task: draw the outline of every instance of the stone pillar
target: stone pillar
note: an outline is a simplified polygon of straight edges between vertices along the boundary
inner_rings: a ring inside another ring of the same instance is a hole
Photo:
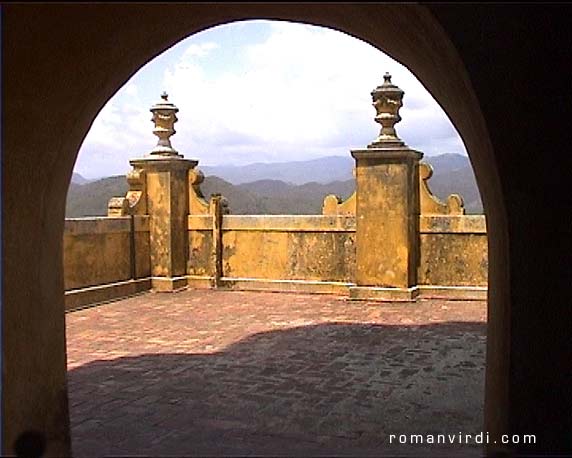
[[[417,296],[418,218],[419,212],[418,163],[423,154],[407,147],[397,135],[393,125],[400,121],[399,110],[402,105],[403,91],[391,83],[391,76],[385,73],[384,83],[372,92],[373,104],[377,113],[375,119],[382,127],[378,138],[365,148],[350,151],[356,162],[356,192],[357,196],[356,213],[356,286],[350,288],[350,298],[387,301],[411,301]]]
[[[176,115],[178,108],[168,101],[167,93],[163,93],[161,102],[151,108],[155,125],[153,132],[159,139],[157,146],[143,158],[129,161],[138,175],[144,177],[145,181],[144,187],[146,212],[149,216],[152,288],[157,291],[173,291],[187,286],[186,270],[188,251],[188,234],[187,227],[188,207],[188,172],[197,165],[199,161],[186,159],[172,148],[169,137],[175,133],[173,126],[177,120]]]

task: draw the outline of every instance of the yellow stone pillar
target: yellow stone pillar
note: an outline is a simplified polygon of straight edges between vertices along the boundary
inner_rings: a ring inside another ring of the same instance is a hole
[[[161,102],[151,108],[155,125],[153,133],[159,137],[158,145],[144,158],[131,160],[130,164],[137,170],[144,172],[139,174],[145,178],[144,190],[145,194],[146,213],[149,217],[150,239],[150,256],[152,287],[155,291],[174,291],[187,286],[186,270],[188,253],[188,205],[188,172],[197,165],[199,161],[186,159],[172,148],[169,137],[175,133],[173,126],[176,121],[177,108],[169,102],[167,94],[163,93]]]
[[[356,286],[350,288],[350,298],[387,301],[413,301],[417,295],[418,224],[419,216],[418,163],[424,154],[408,148],[395,132],[394,124],[400,121],[399,110],[402,105],[403,91],[391,83],[391,75],[385,74],[384,83],[372,92],[373,104],[377,113],[375,120],[382,125],[378,138],[365,148],[351,151],[356,163]]]

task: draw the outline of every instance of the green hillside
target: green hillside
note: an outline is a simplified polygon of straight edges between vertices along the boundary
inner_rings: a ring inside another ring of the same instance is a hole
[[[107,203],[111,197],[120,196],[125,196],[128,189],[128,184],[125,176],[114,176],[90,182],[82,185],[71,183],[68,192],[66,204],[66,217],[71,218],[89,216],[105,216],[107,213]]]
[[[279,180],[266,178],[246,183],[234,184],[217,176],[212,175],[206,177],[201,189],[207,198],[213,193],[221,193],[229,202],[231,213],[236,214],[320,214],[324,197],[329,194],[335,194],[344,199],[350,196],[356,187],[353,179],[334,181],[324,184],[315,181],[298,185]],[[443,200],[451,193],[462,194],[468,213],[482,213],[482,205],[474,176],[468,158],[458,155],[442,155],[425,159],[434,166],[434,174],[429,183],[433,192]],[[125,176],[115,176],[80,184],[72,182],[69,188],[66,209],[66,217],[106,216],[108,199],[117,196],[125,196],[128,186]],[[352,173],[347,161],[329,161],[330,165],[337,164],[335,170],[331,170],[331,176],[346,176]],[[265,171],[275,170],[267,164],[258,170],[255,163],[244,167],[251,175],[264,176]],[[315,161],[293,162],[286,168],[291,175],[296,168],[310,168],[316,165]],[[241,167],[235,167],[234,172],[240,171]],[[310,176],[306,169],[305,176]]]
[[[275,180],[265,180],[236,186],[215,176],[207,177],[201,187],[204,195],[208,197],[214,193],[220,193],[227,198],[232,214],[320,214],[323,200],[327,194],[333,193],[346,198],[353,192],[354,186],[353,179],[346,182],[336,182],[325,185],[310,183],[299,186],[291,185]],[[66,217],[73,218],[91,216],[105,216],[107,212],[107,203],[111,197],[123,196],[127,193],[128,187],[125,176],[115,176],[91,182],[84,185],[71,184],[68,193],[66,208]]]

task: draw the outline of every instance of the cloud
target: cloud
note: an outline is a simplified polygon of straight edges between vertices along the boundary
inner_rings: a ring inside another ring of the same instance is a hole
[[[126,85],[125,86],[125,93],[130,96],[136,97],[138,94],[138,89],[137,85],[131,82]]]
[[[208,43],[191,44],[187,49],[183,55],[182,60],[187,60],[196,57],[205,57],[220,46],[216,43],[212,42],[206,42]]]
[[[228,33],[233,24],[225,25],[225,34],[214,28],[191,37],[181,43],[176,61],[162,58],[167,67],[154,70],[161,78],[152,85],[159,91],[166,89],[170,100],[179,107],[177,133],[172,139],[174,147],[190,158],[198,158],[203,165],[228,163],[241,164],[253,162],[297,160],[327,155],[349,154],[349,149],[365,146],[376,137],[380,127],[373,120],[375,112],[371,104],[371,90],[383,82],[383,75],[387,70],[393,75],[392,81],[405,91],[404,106],[401,112],[403,121],[396,126],[399,134],[409,145],[428,154],[447,152],[465,153],[461,140],[443,111],[421,84],[407,69],[370,45],[340,32],[312,26],[282,22],[264,22],[271,31],[256,42],[242,47],[233,46]],[[97,118],[86,140],[86,150],[93,151],[96,146],[113,150],[127,162],[126,151],[136,150],[140,157],[154,146],[148,103],[144,105],[143,85],[130,82],[110,101]],[[240,24],[241,34],[250,27],[262,27],[261,22]],[[137,74],[138,81],[144,80],[143,71],[151,71],[151,63]]]

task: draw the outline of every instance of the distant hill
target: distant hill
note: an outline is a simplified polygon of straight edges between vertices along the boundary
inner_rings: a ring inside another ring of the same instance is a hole
[[[315,179],[303,184],[296,184],[266,177],[262,179],[235,184],[217,176],[207,176],[201,188],[207,198],[213,193],[218,192],[227,197],[232,214],[320,214],[324,197],[329,194],[335,194],[344,199],[350,196],[356,187],[352,176],[353,158],[344,163],[336,160],[330,162],[333,168],[330,172],[332,176],[345,176],[349,174],[350,178],[322,183]],[[453,192],[463,196],[467,213],[482,213],[482,205],[473,172],[467,157],[458,155],[442,155],[426,158],[434,167],[434,174],[430,182],[431,190],[442,199]],[[125,195],[128,189],[127,181],[124,176],[115,176],[79,185],[72,182],[69,189],[66,210],[66,217],[103,216],[107,214],[107,202],[112,197]],[[273,165],[289,171],[305,169],[304,173],[311,174],[316,179],[325,176],[329,171],[314,170],[316,161],[307,161],[282,164],[264,164],[264,166]],[[264,167],[256,173],[262,175],[272,169]],[[250,166],[234,167],[237,172]],[[252,164],[251,171],[255,170],[260,164]],[[205,168],[200,167],[206,173]]]
[[[128,189],[128,184],[125,176],[114,176],[90,182],[80,185],[72,182],[68,190],[66,205],[66,217],[70,218],[88,216],[105,216],[107,213],[107,204],[110,198],[116,196],[125,196]]]
[[[336,182],[325,185],[317,183],[309,183],[299,186],[292,185],[276,180],[265,180],[236,186],[215,176],[208,176],[200,187],[204,194],[208,199],[212,193],[220,193],[228,199],[232,214],[320,214],[324,197],[332,192],[346,199],[354,190],[354,181]],[[110,198],[116,196],[125,196],[128,186],[125,176],[113,176],[82,185],[71,184],[68,193],[66,208],[66,217],[71,218],[90,216],[105,216],[107,212],[107,204]]]
[[[327,183],[352,179],[352,172],[355,160],[349,156],[332,156],[305,161],[298,161],[275,163],[255,163],[242,166],[200,166],[201,170],[208,176],[215,175],[233,184],[240,184],[269,179],[282,181],[286,183],[297,184],[302,184],[310,182]]]
[[[242,184],[235,187],[243,190],[247,190],[261,197],[266,213],[271,214],[321,214],[323,201],[328,194],[335,194],[344,199],[350,196],[356,187],[353,178],[345,181],[335,181],[330,183],[324,184],[313,182],[297,185],[290,184],[277,180],[260,180],[255,182]],[[229,198],[232,210],[232,200]]]
[[[247,189],[240,188],[216,176],[207,176],[201,186],[201,189],[207,201],[213,193],[220,193],[229,200],[229,205],[232,213],[237,214],[262,214],[270,212],[264,203],[264,198],[254,193]]]
[[[337,181],[347,181],[353,178],[354,159],[348,154],[347,156],[332,156],[305,161],[298,161],[275,163],[255,163],[242,166],[198,166],[208,176],[216,176],[236,185],[267,180],[281,181],[288,184],[300,185],[311,182],[325,184]],[[457,154],[444,154],[435,156],[426,156],[424,160],[430,162],[434,167],[436,174],[445,174],[471,166],[468,157]]]
[[[450,172],[466,168],[467,167],[472,168],[468,157],[463,155],[447,153],[435,156],[424,156],[423,161],[428,162],[433,166],[435,174],[447,174]]]
[[[75,173],[75,171],[72,175],[71,182],[75,184],[82,185],[90,181],[92,181],[85,178],[81,175],[79,173]]]

